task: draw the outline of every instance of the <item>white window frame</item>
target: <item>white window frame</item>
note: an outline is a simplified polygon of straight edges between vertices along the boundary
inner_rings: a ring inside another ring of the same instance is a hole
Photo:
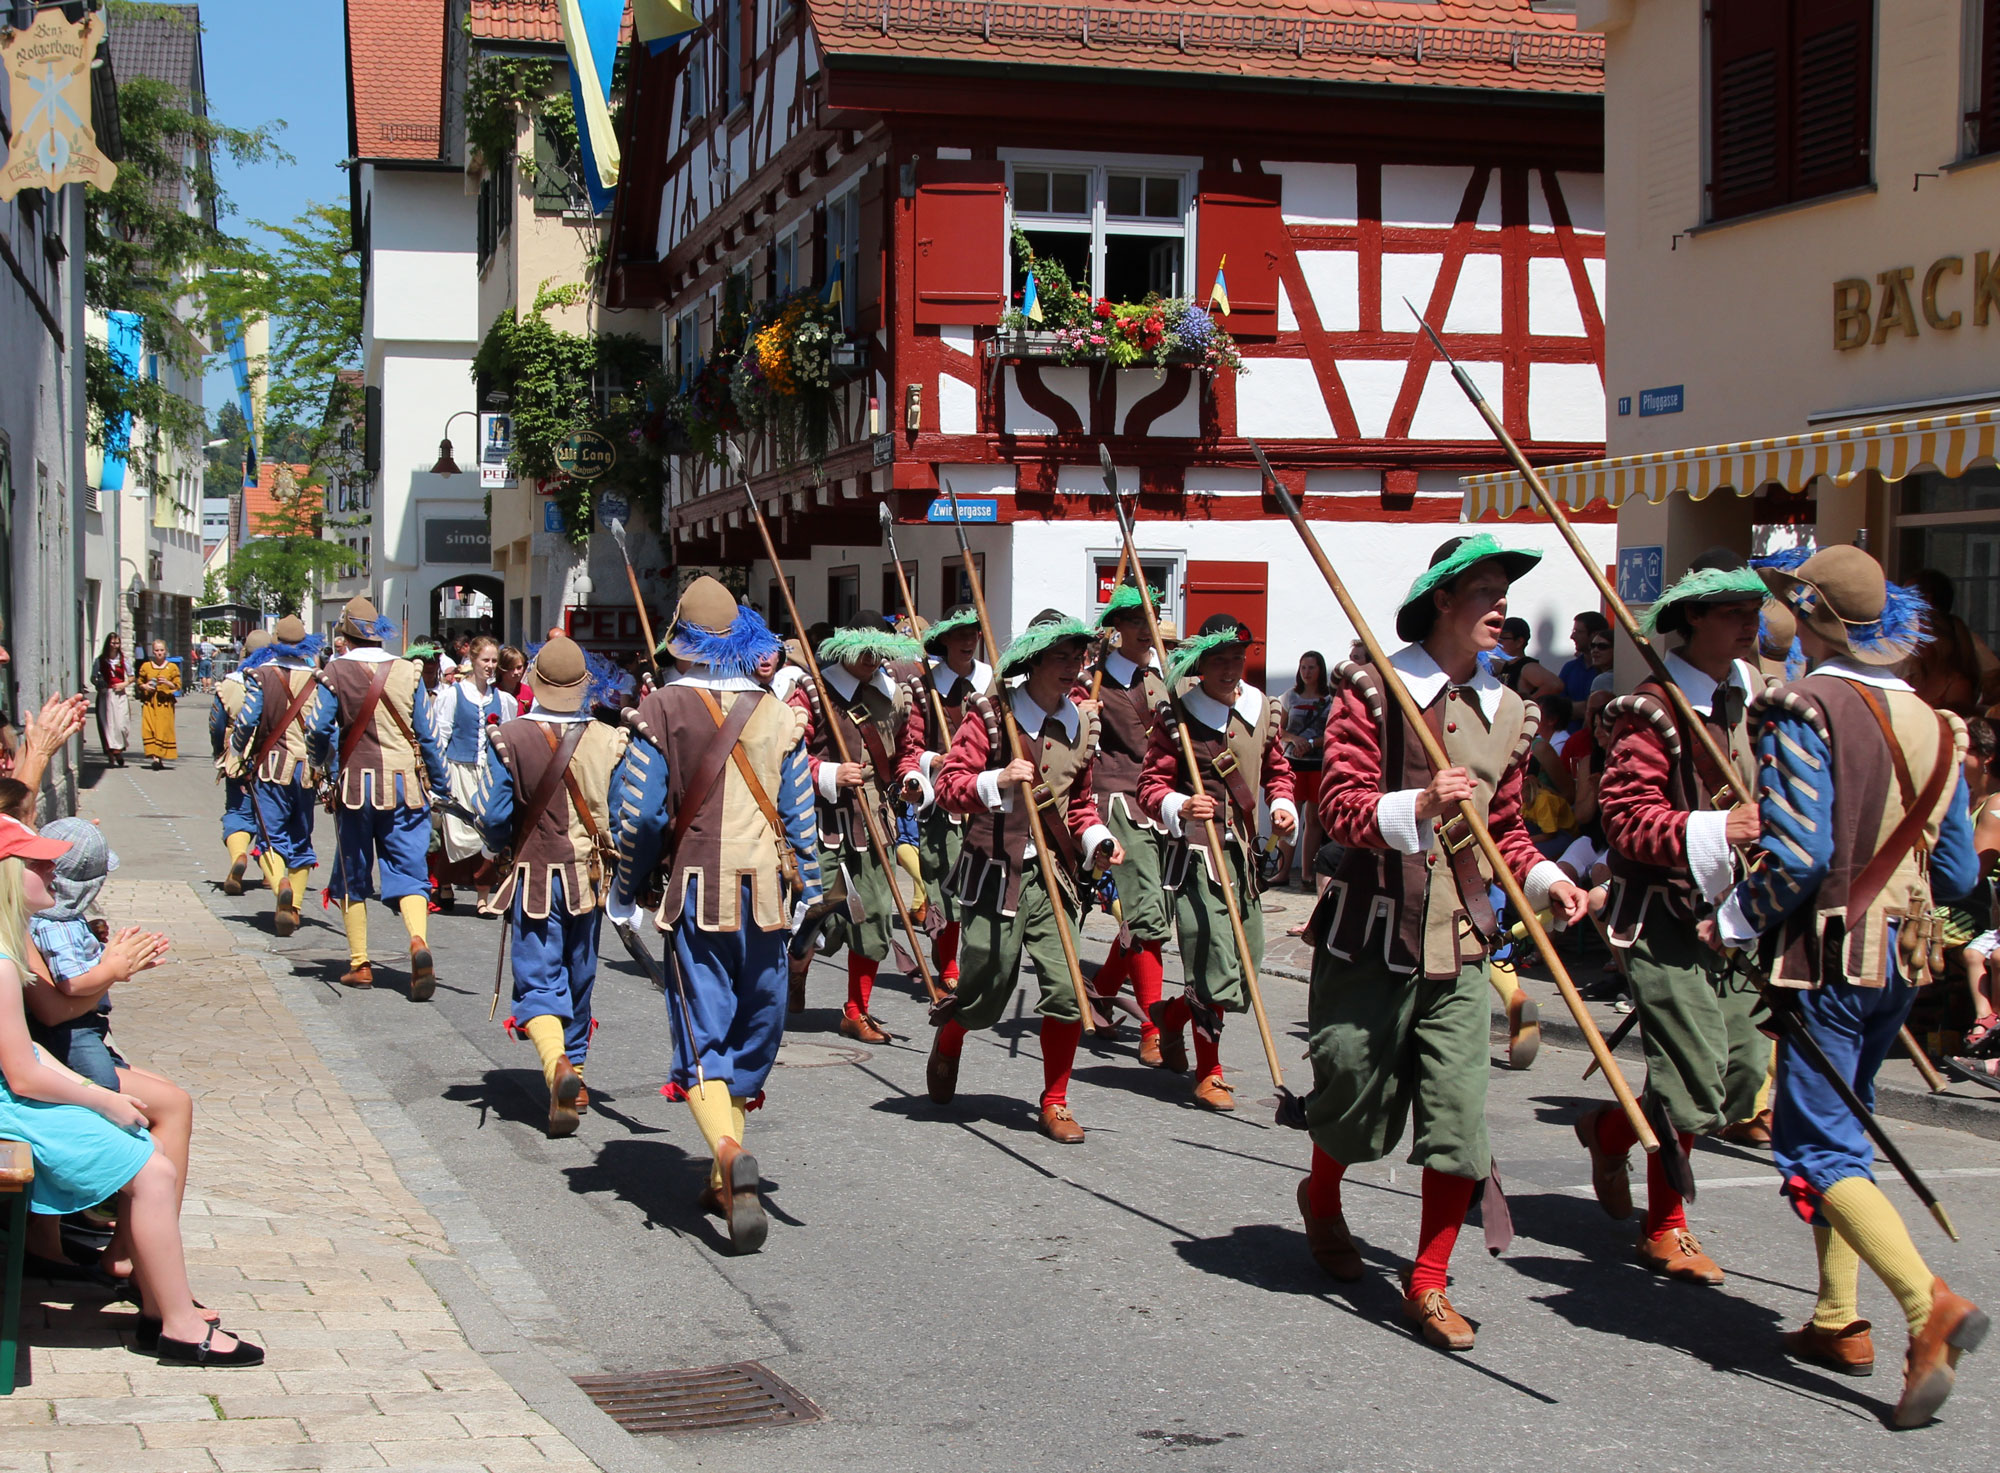
[[[1189,555],[1185,550],[1142,547],[1138,549],[1142,564],[1168,564],[1170,569],[1165,587],[1157,590],[1162,596],[1156,610],[1156,617],[1163,623],[1180,621],[1186,578],[1186,567]],[[1124,549],[1119,546],[1088,548],[1085,554],[1083,607],[1088,608],[1093,624],[1101,615],[1108,604],[1098,598],[1098,569],[1101,564],[1117,564]],[[1182,627],[1183,637],[1190,637],[1190,631]]]
[[[1014,227],[1090,235],[1090,280],[1086,289],[1093,300],[1103,296],[1105,245],[1108,225],[1121,235],[1147,235],[1182,241],[1182,275],[1178,295],[1191,296],[1197,239],[1195,194],[1202,160],[1196,157],[1132,154],[1105,154],[1058,150],[998,149],[999,159],[1007,165],[1007,225],[1009,241]],[[1090,210],[1088,218],[1016,212],[1014,178],[1016,168],[1085,172],[1089,176]],[[1178,222],[1107,216],[1106,198],[1109,175],[1136,173],[1155,176],[1180,175],[1182,182],[1182,213]],[[1016,284],[1010,279],[1008,289],[1011,294]]]

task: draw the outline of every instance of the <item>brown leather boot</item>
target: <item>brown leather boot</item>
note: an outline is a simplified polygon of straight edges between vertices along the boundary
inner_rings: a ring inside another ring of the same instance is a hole
[[[1142,1037],[1138,1053],[1138,1060],[1142,1065],[1152,1068],[1165,1068],[1165,1063],[1160,1042],[1160,1037],[1156,1032]]]
[[[1162,1068],[1177,1074],[1185,1074],[1189,1068],[1189,1060],[1184,1035],[1178,1030],[1171,1030],[1161,1024],[1161,1015],[1166,1003],[1154,1003],[1149,1011],[1149,1016],[1159,1030],[1158,1045],[1162,1059]]]
[[[1315,1262],[1331,1277],[1342,1282],[1357,1282],[1364,1276],[1365,1266],[1342,1214],[1327,1218],[1316,1217],[1312,1210],[1307,1181],[1302,1179],[1297,1187],[1297,1201],[1304,1225],[1310,1252]]]
[[[1637,1245],[1636,1257],[1643,1266],[1672,1280],[1718,1286],[1724,1281],[1724,1273],[1703,1250],[1692,1233],[1684,1229],[1670,1229],[1652,1237],[1642,1236]]]
[[[244,892],[244,877],[248,861],[247,854],[233,861],[223,883],[223,892],[230,897],[240,897]]]
[[[787,1010],[789,1014],[795,1015],[804,1011],[806,1006],[806,970],[795,965],[789,970]]]
[[[959,1055],[942,1053],[935,1040],[927,1062],[926,1080],[929,1097],[933,1103],[942,1106],[950,1103],[955,1096],[960,1062]]]
[[[281,895],[277,900],[273,921],[275,934],[280,938],[289,937],[296,933],[301,923],[301,913],[291,902],[288,896]]]
[[[1614,1156],[1599,1145],[1598,1126],[1601,1118],[1617,1106],[1603,1106],[1587,1112],[1575,1123],[1575,1134],[1589,1154],[1591,1165],[1591,1183],[1596,1197],[1606,1214],[1615,1220],[1626,1220],[1633,1214],[1629,1174],[1629,1153]]]
[[[863,1015],[844,1015],[839,1026],[839,1031],[842,1035],[863,1043],[877,1045],[891,1041],[891,1035],[870,1016]]]
[[[359,990],[373,988],[372,964],[366,961],[357,964],[339,978],[340,984]]]
[[[1942,1279],[1933,1279],[1931,1313],[1923,1329],[1911,1340],[1907,1353],[1904,1390],[1894,1412],[1894,1426],[1903,1429],[1918,1427],[1930,1421],[1952,1392],[1955,1382],[1955,1369],[1961,1355],[1978,1348],[1990,1327],[1989,1316],[1974,1304],[1951,1291]]]
[[[1427,1343],[1446,1351],[1463,1352],[1474,1348],[1475,1334],[1469,1323],[1455,1311],[1442,1289],[1430,1289],[1415,1293],[1406,1293],[1403,1303],[1403,1315]]]
[[[1071,1145],[1080,1144],[1085,1140],[1085,1131],[1076,1121],[1066,1104],[1045,1106],[1040,1110],[1039,1127],[1042,1134],[1059,1144]]]
[[[1517,987],[1508,1003],[1509,1049],[1508,1062],[1511,1069],[1524,1072],[1532,1067],[1538,1053],[1541,1039],[1537,1004]]]
[[[557,1062],[551,1086],[547,1133],[550,1139],[568,1137],[576,1132],[579,1122],[579,1113],[575,1104],[582,1087],[582,1082],[573,1065],[565,1056]]]
[[[767,1238],[769,1223],[760,1195],[761,1181],[757,1160],[732,1139],[724,1137],[718,1144],[717,1159],[723,1182],[721,1194],[732,1250],[735,1254],[746,1255],[759,1251]]]
[[[1790,1358],[1854,1377],[1871,1376],[1874,1370],[1875,1354],[1869,1321],[1858,1320],[1837,1331],[1823,1329],[1810,1322],[1798,1330],[1786,1333],[1782,1340],[1784,1351]]]
[[[435,992],[436,981],[432,957],[423,941],[412,938],[410,945],[411,962],[410,997],[413,1002],[428,1002]]]
[[[1233,1112],[1235,1107],[1232,1090],[1221,1074],[1208,1074],[1196,1083],[1193,1090],[1193,1099],[1200,1107],[1217,1112]]]
[[[1729,1142],[1756,1148],[1769,1148],[1771,1144],[1772,1111],[1764,1109],[1748,1120],[1732,1123],[1717,1131],[1717,1138]]]

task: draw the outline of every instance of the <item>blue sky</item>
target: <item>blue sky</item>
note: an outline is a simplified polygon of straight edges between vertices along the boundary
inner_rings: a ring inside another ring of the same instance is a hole
[[[337,166],[347,154],[344,41],[340,0],[201,0],[204,60],[212,116],[243,128],[284,120],[278,141],[296,162],[245,168],[224,160],[220,182],[235,212],[226,227],[257,238],[251,220],[290,221],[310,202],[345,203],[348,197],[347,174]],[[208,375],[205,400],[210,417],[235,391],[226,363]]]

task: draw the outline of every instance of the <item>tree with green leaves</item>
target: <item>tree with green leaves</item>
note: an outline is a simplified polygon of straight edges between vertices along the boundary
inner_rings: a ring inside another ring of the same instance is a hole
[[[323,492],[316,486],[295,483],[291,495],[284,495],[282,486],[275,489],[274,510],[259,515],[250,530],[253,538],[235,551],[228,566],[226,581],[232,599],[258,607],[267,615],[302,614],[319,585],[342,576],[356,561],[345,545],[322,539]],[[280,474],[289,480],[289,466]]]

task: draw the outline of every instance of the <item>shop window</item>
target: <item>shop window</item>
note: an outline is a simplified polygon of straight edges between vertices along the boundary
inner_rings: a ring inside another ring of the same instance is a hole
[[[1873,0],[1710,0],[1709,19],[1710,158],[1709,163],[1709,219],[1727,219],[1864,185],[1870,181],[1872,75],[1874,16]]]
[[[1969,67],[1964,152],[1967,157],[2000,152],[2000,0],[1976,0],[1968,9],[1969,30],[1967,52]]]
[[[1010,167],[1010,190],[1013,224],[1026,236],[1039,259],[1060,262],[1074,285],[1094,296],[1119,301],[1142,301],[1150,292],[1172,297],[1188,293],[1185,265],[1189,244],[1188,177],[1183,173],[1022,162]],[[1023,283],[1014,280],[1009,289],[1018,291]]]
[[[827,576],[827,619],[836,626],[844,626],[860,610],[860,573],[858,568],[834,569]]]
[[[1897,577],[1906,584],[1923,568],[1938,568],[1956,585],[1954,610],[1990,648],[2000,642],[2000,468],[1978,467],[1956,478],[1929,471],[1910,475],[1899,485],[1900,504],[1897,519]]]

